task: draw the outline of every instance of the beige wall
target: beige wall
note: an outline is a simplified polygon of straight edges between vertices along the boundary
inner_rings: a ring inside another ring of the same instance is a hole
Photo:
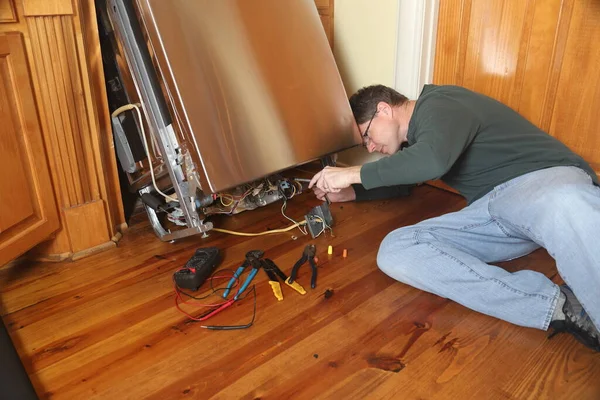
[[[334,16],[334,53],[348,96],[363,86],[379,83],[393,87],[395,78],[399,0],[336,0]],[[377,155],[369,155],[363,148],[356,148],[339,154],[338,162],[341,164],[356,165],[377,159]]]

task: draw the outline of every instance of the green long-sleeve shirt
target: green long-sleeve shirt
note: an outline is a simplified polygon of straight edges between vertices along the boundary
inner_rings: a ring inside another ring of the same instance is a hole
[[[395,154],[364,165],[361,169],[361,183],[367,190],[379,187],[413,184],[431,180],[440,179],[463,195],[470,204],[491,191],[495,186],[526,173],[555,166],[576,166],[588,172],[597,186],[598,179],[592,168],[580,157],[559,141],[541,130],[514,111],[496,100],[461,87],[426,85],[417,101],[409,124],[407,137],[408,146]]]

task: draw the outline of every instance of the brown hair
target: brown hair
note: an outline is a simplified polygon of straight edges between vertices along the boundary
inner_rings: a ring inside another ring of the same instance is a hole
[[[384,102],[392,106],[398,106],[402,105],[408,101],[408,98],[393,89],[383,85],[371,85],[360,89],[350,97],[349,101],[355,119],[358,124],[361,124],[369,120],[375,112],[379,102]]]

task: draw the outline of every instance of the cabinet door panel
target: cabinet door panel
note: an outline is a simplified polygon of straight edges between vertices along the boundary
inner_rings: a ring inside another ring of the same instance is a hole
[[[39,125],[39,117],[34,98],[29,70],[26,60],[22,36],[18,33],[0,34],[0,266],[6,263],[49,237],[59,227],[58,216],[47,161],[47,157]]]

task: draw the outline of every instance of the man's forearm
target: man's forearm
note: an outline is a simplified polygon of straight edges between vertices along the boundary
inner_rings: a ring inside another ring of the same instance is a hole
[[[345,167],[333,167],[327,166],[312,178],[309,184],[309,189],[316,185],[319,189],[325,192],[337,192],[342,189],[348,188],[353,184],[361,184],[361,166]]]
[[[445,164],[436,156],[428,142],[418,143],[392,155],[363,165],[361,171],[361,184],[367,189],[377,188],[375,187],[415,184],[429,180],[440,178],[446,171],[449,166]]]
[[[355,201],[359,202],[363,201],[380,200],[389,199],[399,197],[404,197],[410,195],[412,188],[416,185],[402,185],[386,187],[380,187],[368,190],[365,189],[362,185],[358,184],[352,184],[355,194]]]
[[[349,173],[349,185],[357,184],[361,184],[361,170],[362,166],[356,166],[352,167],[348,167]]]

